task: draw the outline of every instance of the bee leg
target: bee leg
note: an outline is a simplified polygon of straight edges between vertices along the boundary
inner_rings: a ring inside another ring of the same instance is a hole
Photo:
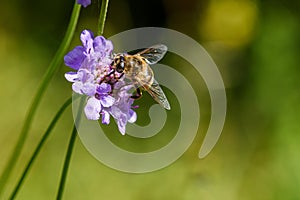
[[[115,72],[114,68],[110,73],[105,76],[107,77],[114,73]]]
[[[136,93],[135,94],[131,96],[131,98],[136,99],[138,99],[142,97],[142,92],[138,86],[136,89]]]
[[[105,81],[107,77],[108,77],[114,73],[115,73],[115,72],[114,68],[110,73],[104,76],[102,80],[101,80],[99,84],[103,83],[103,81]]]

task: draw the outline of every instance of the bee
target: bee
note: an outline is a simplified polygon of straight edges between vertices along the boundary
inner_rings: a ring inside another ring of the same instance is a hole
[[[150,94],[154,100],[160,104],[164,109],[170,110],[170,105],[163,91],[154,77],[154,74],[150,66],[156,63],[161,60],[167,51],[167,46],[160,44],[150,47],[138,53],[133,55],[129,55],[124,53],[119,53],[114,55],[113,61],[111,65],[113,70],[121,74],[119,78],[125,75],[125,78],[129,79],[133,83],[136,88],[136,95],[131,97],[136,99],[141,97],[142,95],[140,88],[142,88]]]

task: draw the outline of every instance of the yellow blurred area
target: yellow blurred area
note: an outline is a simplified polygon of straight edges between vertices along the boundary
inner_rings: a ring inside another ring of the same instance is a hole
[[[213,0],[209,1],[207,10],[206,10],[202,19],[200,19],[201,23],[199,23],[198,29],[200,33],[204,40],[215,42],[219,42],[229,47],[238,48],[248,44],[252,39],[255,32],[255,27],[257,22],[258,14],[258,10],[256,5],[254,1],[250,0]]]

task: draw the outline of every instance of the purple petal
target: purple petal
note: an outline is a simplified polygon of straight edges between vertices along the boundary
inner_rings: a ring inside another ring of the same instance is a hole
[[[115,101],[115,98],[109,95],[105,95],[101,97],[100,96],[100,101],[104,108],[105,107],[109,107],[113,105]]]
[[[134,103],[134,99],[133,98],[129,98],[128,103],[130,107],[132,107],[130,106]]]
[[[64,56],[64,60],[65,64],[66,65],[76,70],[78,70],[80,67],[82,63],[86,56],[85,57],[84,53],[83,53],[85,49],[81,46],[78,46],[74,48],[74,49]]]
[[[131,109],[129,111],[128,121],[129,123],[133,123],[137,120],[137,116],[136,112]]]
[[[83,83],[81,82],[74,82],[72,85],[72,87],[73,91],[79,94],[83,94],[82,91]]]
[[[77,3],[83,6],[84,7],[86,7],[91,4],[91,0],[77,0]]]
[[[119,130],[122,135],[125,135],[127,120],[126,115],[121,115],[119,119],[117,119],[117,123],[118,127]]]
[[[64,73],[66,74],[64,75],[66,79],[70,82],[75,82],[78,78],[77,72],[66,72],[68,73]]]
[[[86,59],[83,60],[85,61],[83,61],[79,70],[84,69],[89,71],[90,72],[94,70],[96,65],[97,65],[97,60],[94,58],[88,55]]]
[[[107,111],[103,110],[102,111],[101,115],[102,113],[102,124],[109,124],[110,122],[110,115]]]
[[[83,93],[89,96],[94,96],[96,92],[96,85],[92,83],[85,83],[84,85],[83,83],[82,91]]]
[[[90,120],[98,120],[100,117],[101,106],[100,101],[93,97],[91,98],[89,98],[85,107],[84,110],[85,113],[87,118]]]
[[[83,82],[92,82],[94,79],[94,75],[92,74],[91,73],[89,70],[85,69],[80,69],[77,74],[78,74],[78,80],[82,81]]]
[[[110,92],[111,92],[111,85],[106,83],[101,83],[97,89],[97,93],[100,94],[106,94]]]
[[[113,117],[113,118],[117,119],[121,116],[122,112],[117,106],[112,106],[110,112],[110,113]]]
[[[109,54],[111,53],[113,49],[113,45],[111,41],[110,40],[106,40],[106,49],[105,49],[108,55]]]
[[[112,59],[111,58],[107,56],[108,57],[104,57],[97,63],[101,66],[102,66],[103,71],[105,68],[109,68],[110,64],[112,63]]]
[[[114,47],[111,41],[110,40],[106,40],[106,51],[111,51],[115,48]]]
[[[91,50],[92,48],[93,50],[93,33],[91,31],[87,30],[83,30],[80,36],[80,38],[84,47],[86,48],[86,53],[88,53],[89,54]]]
[[[93,44],[95,51],[97,51],[101,52],[105,50],[106,46],[106,39],[102,36],[98,36],[94,38]]]
[[[113,49],[113,46],[111,41],[107,40],[102,36],[98,36],[94,39],[94,43],[93,44],[95,52],[100,59],[101,57],[101,61],[106,57],[110,56],[111,53]],[[107,64],[109,64],[112,62],[110,61],[111,62]]]

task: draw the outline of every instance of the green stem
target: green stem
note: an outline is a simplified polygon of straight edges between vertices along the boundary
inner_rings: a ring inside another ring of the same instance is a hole
[[[81,115],[83,108],[83,106],[85,99],[84,97],[81,97],[81,100],[75,122],[69,142],[67,152],[65,158],[64,164],[59,186],[57,195],[56,200],[58,200],[62,199],[62,196],[64,191],[66,179],[69,167],[72,154],[74,145],[75,143],[77,133],[76,124],[78,129],[78,127],[80,122]]]
[[[69,167],[71,157],[73,150],[74,144],[76,139],[76,135],[77,133],[75,125],[74,126],[72,132],[72,134],[69,143],[67,153],[65,159],[62,173],[61,177],[58,191],[56,199],[58,200],[62,199],[63,192],[65,187],[65,183]]]
[[[102,35],[104,31],[104,28],[106,17],[108,6],[109,0],[102,0],[101,4],[101,8],[98,22],[98,35]]]
[[[43,78],[35,95],[31,105],[29,109],[24,123],[19,137],[17,143],[11,156],[5,167],[3,172],[0,178],[1,182],[0,183],[0,195],[1,195],[6,183],[9,178],[17,160],[23,147],[28,134],[28,132],[40,101],[51,79],[62,63],[63,57],[68,49],[69,46],[73,37],[78,20],[79,15],[81,6],[75,2],[72,13],[70,21],[64,38],[58,50],[48,68]]]
[[[26,176],[32,165],[39,153],[42,147],[49,136],[56,123],[62,114],[65,110],[72,102],[72,97],[71,97],[63,104],[51,122],[43,136],[36,148],[31,158],[22,174],[22,175],[18,182],[9,199],[12,200],[15,198]]]

